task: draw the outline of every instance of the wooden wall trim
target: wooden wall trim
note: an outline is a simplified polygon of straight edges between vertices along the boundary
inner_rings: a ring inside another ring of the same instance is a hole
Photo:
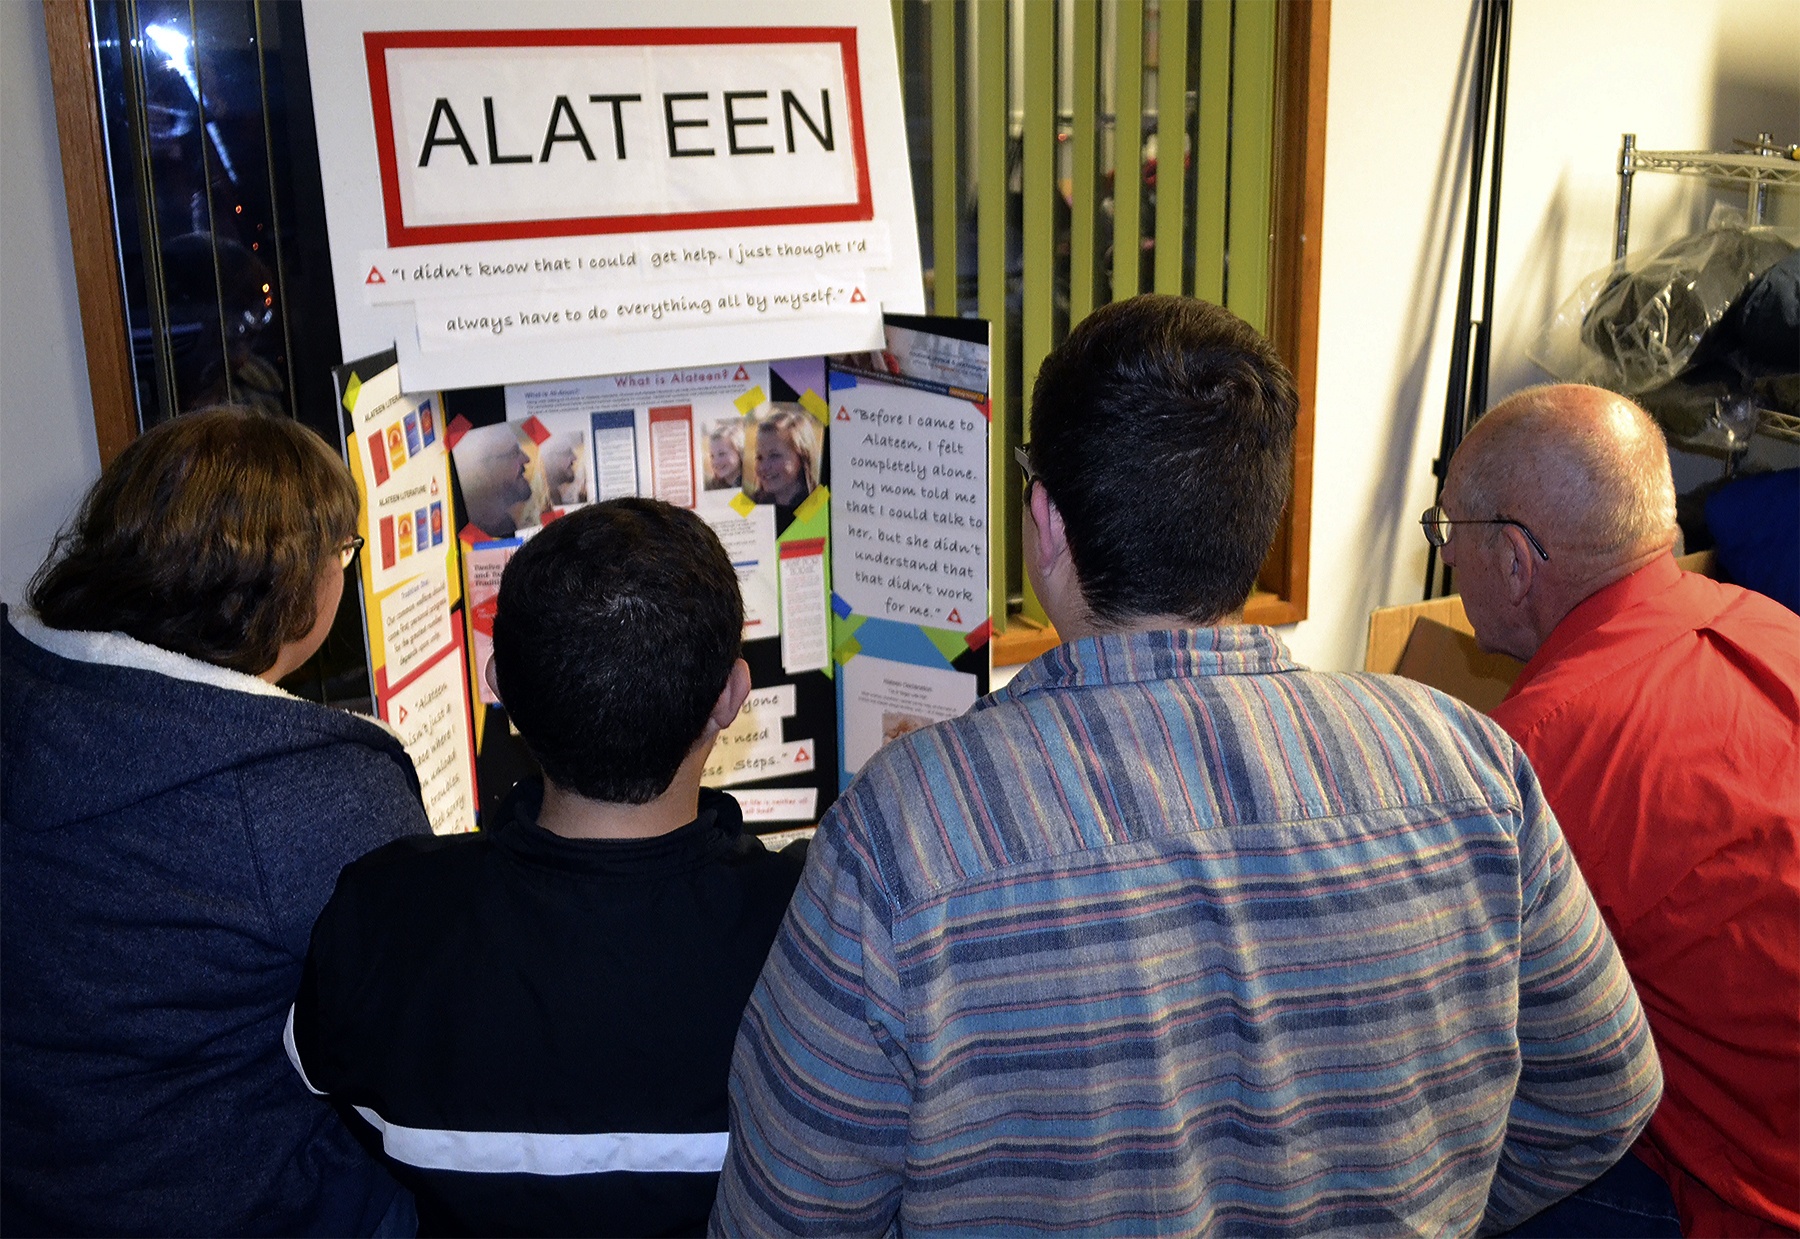
[[[100,461],[104,467],[137,436],[136,395],[125,317],[110,186],[100,113],[92,30],[87,5],[80,0],[44,0],[43,7],[73,258]]]
[[[1329,63],[1330,0],[1298,0],[1280,6],[1285,25],[1281,68],[1279,131],[1285,152],[1278,169],[1275,270],[1276,301],[1271,319],[1271,336],[1294,374],[1299,401],[1293,464],[1293,494],[1276,553],[1281,560],[1277,592],[1282,603],[1260,622],[1289,623],[1306,618],[1308,607],[1314,428],[1316,398],[1328,67]]]

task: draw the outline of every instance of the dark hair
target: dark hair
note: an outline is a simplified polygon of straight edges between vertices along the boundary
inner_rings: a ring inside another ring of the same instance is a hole
[[[1148,294],[1106,306],[1087,317],[1041,365],[1032,398],[1030,457],[1044,490],[1060,511],[1086,605],[1096,620],[1118,623],[1145,616],[1176,615],[1198,623],[1212,623],[1242,608],[1272,544],[1288,494],[1297,400],[1291,376],[1268,341],[1235,315],[1203,300]]]
[[[643,804],[664,793],[704,727],[739,655],[744,618],[739,583],[728,555],[712,530],[694,513],[654,499],[622,498],[580,508],[548,525],[513,556],[503,574],[492,627],[495,682],[508,714],[551,783],[593,800]]]
[[[341,545],[355,534],[359,497],[346,465],[319,436],[295,420],[223,405],[180,416],[144,432],[107,467],[30,585],[28,599],[43,623],[55,629],[120,632],[149,644],[251,675],[274,666],[283,645],[305,636],[317,620],[317,585]]]

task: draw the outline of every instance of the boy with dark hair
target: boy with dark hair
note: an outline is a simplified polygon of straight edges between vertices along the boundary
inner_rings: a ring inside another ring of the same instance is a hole
[[[288,1033],[289,1054],[310,1088],[329,1095],[418,1197],[421,1233],[645,1235],[701,1232],[727,1144],[725,1078],[738,1022],[803,865],[800,850],[771,853],[744,831],[735,800],[698,784],[707,755],[750,691],[739,649],[743,610],[736,575],[719,541],[696,515],[654,500],[623,499],[582,508],[545,528],[508,563],[498,598],[490,679],[545,775],[515,787],[492,829],[473,835],[403,841],[348,866],[318,923]]]

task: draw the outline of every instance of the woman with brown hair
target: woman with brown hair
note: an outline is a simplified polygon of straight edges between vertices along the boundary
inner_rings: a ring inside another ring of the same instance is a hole
[[[288,1065],[282,1039],[313,923],[344,864],[389,840],[429,830],[411,763],[395,737],[372,721],[290,696],[275,684],[314,654],[332,623],[356,549],[357,492],[345,466],[319,437],[292,420],[224,407],[184,416],[150,430],[124,451],[96,483],[28,593],[35,615],[9,614],[0,634],[0,752],[6,774],[0,829],[0,1092],[0,1201],[9,1233],[377,1233],[407,1222],[410,1202]]]

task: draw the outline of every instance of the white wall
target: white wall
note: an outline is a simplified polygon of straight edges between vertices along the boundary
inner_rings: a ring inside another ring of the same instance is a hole
[[[1370,609],[1421,597],[1426,552],[1415,518],[1432,500],[1431,464],[1440,435],[1465,208],[1455,183],[1466,176],[1465,121],[1474,4],[1423,0],[1337,0],[1332,9],[1309,619],[1284,632],[1299,659],[1326,670],[1360,668]],[[1518,0],[1514,12],[1490,400],[1546,379],[1524,356],[1540,325],[1582,277],[1610,261],[1619,134],[1634,131],[1644,149],[1729,148],[1731,139],[1770,129],[1783,141],[1800,140],[1800,7],[1785,0]],[[1702,223],[1710,197],[1699,181],[1641,174],[1634,189],[1631,249],[1654,248]]]
[[[1417,599],[1423,583],[1424,549],[1414,518],[1431,500],[1430,466],[1441,422],[1462,224],[1457,195],[1473,4],[1433,0],[1336,0],[1332,12],[1310,618],[1285,632],[1298,657],[1323,669],[1360,667],[1370,608]],[[1541,379],[1523,354],[1539,323],[1579,278],[1609,260],[1618,134],[1630,130],[1652,149],[1719,148],[1766,127],[1786,141],[1800,138],[1800,6],[1785,0],[1521,0],[1515,6],[1492,389],[1494,399]],[[71,262],[40,7],[0,0],[0,391],[0,597],[13,602],[98,468]],[[1695,181],[1642,175],[1635,194],[1633,249],[1666,241],[1702,221],[1707,194]]]
[[[41,5],[20,0],[0,0],[0,601],[16,603],[61,526],[99,470],[68,229]]]

